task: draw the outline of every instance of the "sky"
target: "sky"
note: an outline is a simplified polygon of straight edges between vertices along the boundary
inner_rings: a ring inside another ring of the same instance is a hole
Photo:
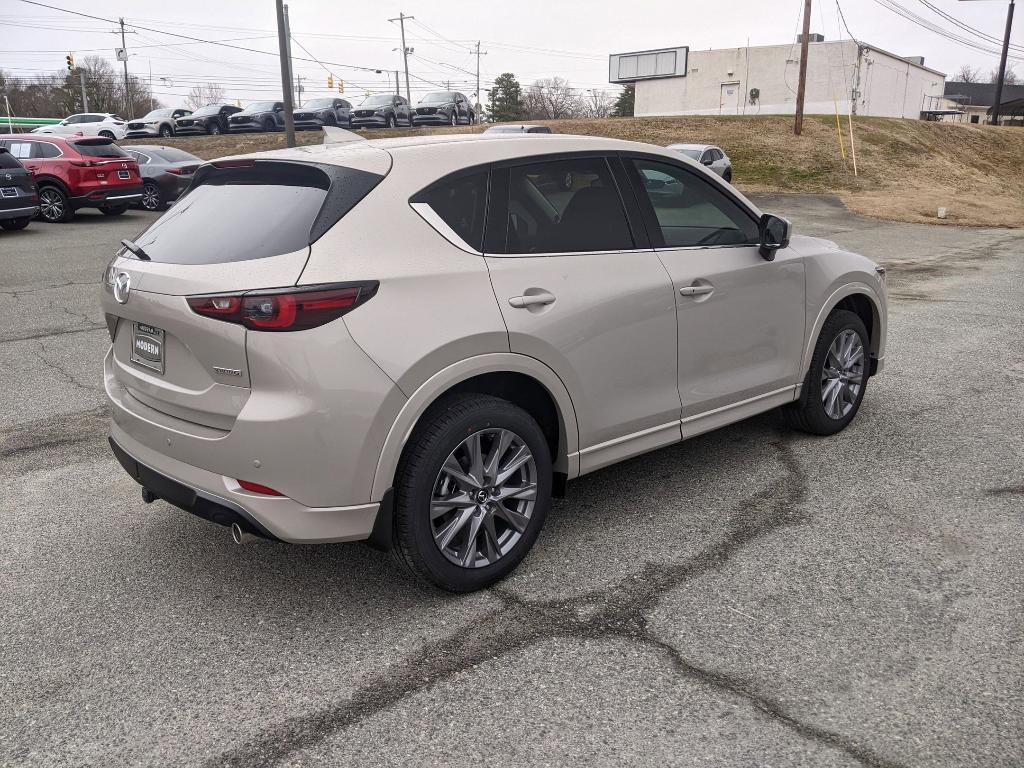
[[[380,0],[356,3],[333,0],[289,0],[295,70],[303,78],[303,99],[333,95],[343,79],[346,97],[357,103],[367,94],[395,89],[395,70],[402,68],[399,23],[387,21],[402,12],[415,18],[405,24],[412,98],[448,86],[472,96],[475,90],[476,43],[479,39],[481,91],[501,72],[512,71],[524,86],[536,79],[560,75],[576,88],[618,91],[607,80],[607,54],[685,45],[695,50],[793,42],[797,31],[804,0],[429,0]],[[281,88],[274,0],[43,0],[46,4],[111,20],[125,18],[130,72],[151,81],[156,98],[171,107],[181,103],[190,88],[200,83],[219,82],[232,102],[280,98]],[[838,0],[850,32],[859,40],[902,56],[924,56],[926,65],[952,76],[964,63],[981,70],[985,78],[998,64],[998,54],[963,46],[900,17],[884,5],[894,3],[945,29],[956,30],[954,23],[938,14],[933,7],[1001,41],[1008,0]],[[121,43],[114,24],[12,0],[0,0],[0,67],[16,77],[64,69],[66,53],[103,56],[116,64],[113,48]],[[840,24],[836,0],[814,0],[811,29],[831,40],[850,36]],[[1017,72],[1024,77],[1024,11],[1019,11],[1012,39]],[[998,51],[999,45],[958,30],[984,48]],[[176,35],[221,42],[251,50],[190,41]],[[327,90],[328,73],[335,79],[335,91]]]

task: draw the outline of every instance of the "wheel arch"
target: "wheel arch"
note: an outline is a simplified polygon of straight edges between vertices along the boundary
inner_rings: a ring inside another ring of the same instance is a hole
[[[55,176],[44,175],[34,177],[34,181],[38,190],[45,186],[50,186],[58,188],[64,194],[69,198],[69,203],[72,196],[68,187],[62,180]]]
[[[876,361],[880,351],[884,349],[886,316],[883,311],[883,300],[868,283],[856,282],[843,285],[834,291],[823,304],[806,339],[801,369],[801,381],[808,371],[818,337],[827,318],[837,309],[844,309],[854,312],[864,323],[869,335],[869,352],[872,360],[871,367],[873,374]]]
[[[462,360],[440,371],[417,388],[403,406],[388,433],[381,451],[373,481],[371,499],[378,502],[392,486],[402,451],[415,428],[429,408],[446,396],[457,392],[490,394],[507,399],[526,410],[537,420],[548,439],[555,471],[570,479],[579,474],[578,431],[575,412],[569,392],[554,371],[534,358],[512,353],[493,353]]]

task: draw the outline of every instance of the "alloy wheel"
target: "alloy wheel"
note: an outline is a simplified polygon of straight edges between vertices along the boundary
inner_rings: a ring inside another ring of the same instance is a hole
[[[530,521],[536,502],[538,473],[535,459],[525,441],[517,434],[507,429],[491,428],[476,432],[461,442],[446,459],[434,482],[430,506],[431,528],[435,544],[447,560],[465,568],[479,568],[493,564],[510,552],[520,540]]]
[[[142,205],[147,210],[156,211],[160,204],[160,195],[159,190],[154,184],[145,184],[142,196]]]
[[[57,191],[47,187],[39,192],[40,208],[43,218],[49,221],[58,221],[64,216],[65,210],[65,203],[61,194]]]
[[[855,405],[862,387],[865,371],[865,361],[864,348],[859,335],[848,327],[838,334],[829,347],[823,366],[821,382],[821,396],[825,412],[832,419],[838,421],[848,415]]]

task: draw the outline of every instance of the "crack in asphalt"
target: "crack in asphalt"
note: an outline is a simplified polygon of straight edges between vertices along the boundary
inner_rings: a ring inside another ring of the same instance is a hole
[[[900,765],[851,738],[803,721],[788,711],[782,703],[748,681],[720,672],[706,669],[686,659],[682,652],[657,636],[647,617],[668,591],[693,578],[723,568],[732,556],[748,545],[786,527],[805,523],[808,519],[796,509],[806,498],[807,482],[790,446],[781,440],[774,444],[787,471],[773,483],[748,497],[731,517],[725,535],[689,558],[670,563],[648,563],[638,573],[608,587],[564,600],[528,601],[498,586],[489,592],[501,602],[500,607],[470,623],[456,635],[429,643],[418,653],[360,686],[350,699],[324,709],[285,720],[254,739],[207,761],[206,766],[274,766],[298,751],[315,746],[333,734],[392,707],[405,698],[479,665],[553,638],[620,639],[653,649],[666,656],[674,672],[700,684],[747,702],[765,716],[809,740],[843,752],[868,768],[896,768]]]
[[[39,338],[36,341],[39,347],[39,351],[33,352],[33,355],[42,362],[48,365],[53,370],[59,373],[67,381],[78,388],[90,392],[104,392],[102,387],[80,381],[76,376],[67,370],[59,363],[53,361],[46,357],[46,350],[44,342]]]
[[[7,290],[0,290],[0,295],[4,295],[11,296],[17,300],[22,296],[73,286],[100,285],[99,281],[94,280],[80,282],[70,281],[57,284],[28,289],[19,290],[15,289]]]
[[[102,324],[85,327],[62,330],[49,331],[21,336],[16,336],[4,338],[0,338],[0,344],[13,342],[43,339],[63,335],[89,332],[106,329],[105,325]]]
[[[105,436],[109,426],[110,411],[107,404],[93,409],[37,420],[0,433],[0,458],[15,457],[55,447],[80,443]]]

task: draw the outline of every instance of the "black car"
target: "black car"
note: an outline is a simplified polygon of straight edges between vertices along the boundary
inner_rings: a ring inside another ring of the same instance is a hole
[[[138,205],[147,210],[154,211],[165,210],[171,202],[177,200],[190,184],[195,172],[204,161],[197,157],[174,147],[143,145],[133,145],[124,148],[137,161],[144,184],[142,198]]]
[[[214,135],[229,132],[229,116],[241,111],[241,108],[231,104],[219,103],[202,107],[190,115],[176,119],[175,134],[202,133]]]
[[[408,101],[403,96],[388,94],[378,94],[370,96],[358,107],[353,111],[351,123],[352,127],[395,127],[401,122],[410,127],[413,125],[412,111]]]
[[[452,125],[465,124],[470,125],[475,122],[475,111],[467,98],[463,93],[447,91],[429,92],[417,103],[413,116],[413,124],[418,125]]]
[[[21,230],[28,226],[31,220],[39,211],[39,199],[36,186],[31,173],[21,163],[6,147],[0,146],[0,227],[6,230]]]
[[[242,110],[232,115],[229,119],[229,127],[232,132],[253,131],[262,131],[269,132],[283,129],[285,124],[283,102],[277,101],[263,101],[252,103]]]
[[[351,127],[352,105],[346,100],[339,98],[321,98],[308,101],[293,113],[295,129],[318,129],[325,126]]]

